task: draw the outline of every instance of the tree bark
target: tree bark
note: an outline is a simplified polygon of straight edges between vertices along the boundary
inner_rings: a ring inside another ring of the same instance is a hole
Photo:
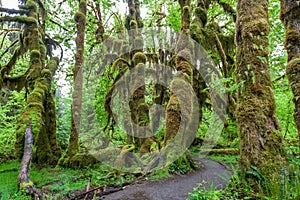
[[[28,13],[28,18],[30,18],[33,23],[25,24],[23,35],[24,35],[24,42],[27,47],[26,47],[30,52],[30,65],[26,79],[26,83],[28,92],[27,101],[27,105],[21,115],[17,123],[15,148],[16,156],[19,160],[22,158],[24,146],[24,133],[27,121],[31,121],[31,124],[35,149],[33,155],[37,158],[32,161],[40,165],[52,164],[48,162],[57,160],[55,156],[57,152],[56,141],[56,136],[51,134],[56,134],[56,127],[54,126],[50,127],[54,129],[47,132],[45,126],[44,122],[48,120],[46,118],[51,111],[55,113],[55,109],[47,110],[49,103],[47,100],[52,95],[51,90],[51,82],[59,62],[58,58],[52,58],[49,62],[47,66],[45,66],[46,58],[46,48],[42,37],[44,34],[44,30],[39,26],[38,19],[38,5],[33,1],[27,1],[27,5],[30,5],[31,8]],[[51,136],[46,135],[50,132]],[[50,143],[55,145],[49,146]],[[43,142],[39,141],[41,138]]]
[[[34,188],[33,184],[30,180],[30,165],[33,149],[32,151],[33,143],[33,139],[32,128],[30,124],[32,122],[28,120],[24,135],[25,138],[24,143],[24,152],[22,160],[21,165],[18,176],[18,188],[24,190],[34,197],[38,198],[36,199],[41,199],[43,195]]]
[[[269,31],[268,8],[268,0],[257,1],[253,0],[238,0],[237,9],[238,14],[237,18],[236,27],[237,57],[236,82],[239,83],[243,82],[243,86],[238,89],[237,116],[238,129],[240,140],[240,158],[239,162],[240,168],[240,174],[242,179],[249,180],[246,176],[246,172],[258,168],[269,181],[278,181],[281,166],[285,166],[285,155],[283,147],[283,142],[275,111],[276,111],[275,101],[271,85],[268,60],[268,35]],[[255,181],[255,176],[250,178]]]
[[[295,105],[294,118],[296,125],[298,133],[299,141],[299,150],[300,148],[300,25],[299,27],[300,21],[300,6],[298,1],[288,0],[281,0],[281,19],[285,27],[286,31],[286,38],[285,47],[287,51],[288,55],[286,71],[287,76],[294,96],[293,100]]]
[[[85,38],[86,18],[87,4],[85,0],[81,0],[79,3],[79,10],[75,14],[74,18],[76,23],[77,32],[76,43],[75,64],[73,68],[73,72],[74,84],[72,98],[72,104],[71,108],[72,110],[70,135],[68,147],[65,155],[59,160],[59,165],[63,166],[67,166],[72,167],[71,159],[78,153],[79,149],[79,136],[81,116],[82,104],[82,99],[83,77],[84,54],[85,44],[84,46]]]

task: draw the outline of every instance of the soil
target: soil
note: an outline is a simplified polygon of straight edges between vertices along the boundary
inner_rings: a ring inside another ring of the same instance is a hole
[[[184,200],[188,198],[188,194],[193,192],[193,189],[199,185],[199,183],[206,182],[200,186],[208,190],[212,187],[213,185],[215,189],[221,189],[225,188],[227,183],[230,179],[233,173],[231,169],[227,166],[222,164],[222,163],[205,158],[197,159],[202,167],[195,171],[184,175],[177,175],[171,178],[167,178],[156,181],[148,182],[144,182],[137,184],[128,186],[123,188],[123,190],[100,197],[100,199],[111,200]]]

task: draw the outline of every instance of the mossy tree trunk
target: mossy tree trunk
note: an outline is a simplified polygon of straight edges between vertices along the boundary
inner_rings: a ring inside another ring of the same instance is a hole
[[[33,161],[38,164],[41,165],[55,164],[60,151],[59,150],[56,143],[56,127],[55,118],[50,120],[52,123],[51,130],[47,126],[49,125],[47,117],[55,117],[54,103],[52,99],[51,82],[59,62],[60,61],[56,58],[51,59],[45,68],[46,58],[46,49],[43,38],[45,34],[43,29],[38,22],[39,5],[35,1],[29,0],[26,1],[26,5],[30,10],[28,13],[28,17],[21,17],[15,19],[21,19],[25,22],[25,26],[23,34],[24,36],[24,44],[30,52],[30,67],[26,76],[27,89],[29,94],[27,98],[27,105],[21,115],[16,127],[16,138],[15,147],[16,157],[20,160],[23,154],[24,140],[24,134],[27,122],[30,121],[34,138],[34,142]]]
[[[131,55],[131,68],[135,68],[136,74],[131,81],[132,81],[133,85],[132,87],[136,89],[130,98],[130,102],[129,103],[131,115],[131,120],[138,126],[130,125],[132,135],[128,135],[128,142],[134,144],[137,148],[141,147],[144,141],[143,135],[146,133],[140,133],[139,126],[146,126],[149,122],[149,116],[148,114],[149,110],[149,106],[145,102],[145,87],[144,72],[145,68],[144,64],[146,63],[146,57],[140,49],[143,45],[143,40],[139,28],[143,28],[143,23],[140,14],[140,4],[139,0],[128,0],[129,14],[126,19],[126,27],[130,34],[135,34],[131,35],[134,41],[131,41],[132,48]],[[135,88],[139,85],[143,85],[141,87]]]
[[[281,0],[281,20],[283,21],[286,31],[286,40],[285,47],[288,53],[288,58],[287,62],[288,62],[286,69],[286,74],[290,83],[291,88],[293,92],[294,98],[293,100],[295,105],[294,116],[295,122],[297,127],[299,139],[299,150],[300,148],[300,6],[298,1],[288,0]]]
[[[79,136],[81,116],[82,104],[82,98],[83,76],[84,54],[85,44],[84,46],[85,39],[86,17],[87,8],[87,4],[85,0],[81,0],[79,3],[79,10],[75,14],[74,18],[76,23],[77,32],[76,43],[75,64],[73,68],[73,76],[74,82],[72,98],[71,114],[71,123],[70,136],[67,150],[64,156],[60,160],[58,165],[63,166],[72,167],[73,163],[71,161],[74,156],[79,152]]]
[[[261,171],[266,180],[271,181],[278,181],[281,167],[285,165],[285,157],[282,138],[280,133],[280,129],[275,112],[276,108],[275,101],[271,85],[268,60],[268,35],[269,31],[268,8],[268,0],[257,1],[253,0],[239,0],[237,6],[238,15],[236,25],[237,58],[236,81],[238,83],[245,82],[238,92],[237,115],[238,130],[240,139],[240,158],[239,162],[240,168],[240,175],[243,180],[251,181],[255,180],[255,177],[246,177],[247,172],[257,169]]]
[[[181,152],[185,151],[188,147],[187,145],[190,135],[187,130],[192,116],[191,113],[198,112],[199,108],[189,107],[192,106],[192,94],[187,90],[186,86],[185,81],[192,85],[196,93],[199,88],[199,75],[193,74],[194,68],[190,62],[193,57],[192,48],[193,46],[188,39],[190,35],[191,13],[190,0],[179,0],[179,4],[181,9],[181,29],[176,48],[176,55],[174,55],[175,61],[173,68],[182,73],[185,79],[179,78],[175,78],[171,83],[171,92],[170,96],[169,101],[166,108],[166,127],[164,135],[164,144],[166,148],[170,145],[176,145],[181,148]],[[179,158],[173,163],[176,165],[186,165],[188,170],[195,169],[197,165],[193,161],[189,154],[186,153]],[[176,137],[180,134],[182,139],[179,141],[175,141]],[[182,131],[181,126],[183,126],[183,133],[179,133]]]

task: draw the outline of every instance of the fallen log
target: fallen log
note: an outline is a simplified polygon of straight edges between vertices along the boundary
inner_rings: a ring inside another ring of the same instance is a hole
[[[30,164],[32,156],[33,137],[31,123],[32,122],[28,121],[24,136],[24,152],[18,176],[18,186],[19,190],[24,190],[30,195],[36,199],[42,199],[43,197],[42,193],[41,193],[36,189],[35,189],[32,181],[30,181]]]

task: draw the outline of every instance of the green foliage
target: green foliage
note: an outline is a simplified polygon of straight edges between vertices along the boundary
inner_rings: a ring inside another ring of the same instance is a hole
[[[237,165],[238,163],[237,161],[239,157],[239,155],[225,155],[227,156],[221,155],[209,155],[208,157],[213,160],[219,161],[223,163],[233,165]]]
[[[20,93],[14,91],[10,92],[4,89],[3,88],[1,92],[2,94],[2,98],[0,101],[0,120],[1,118],[0,125],[0,160],[1,162],[1,157],[10,157],[12,156],[14,152],[15,132],[15,126],[20,115],[20,113],[24,108],[25,107],[24,96],[25,96],[24,91]]]
[[[169,173],[174,174],[185,174],[197,168],[198,167],[197,164],[192,158],[189,154],[188,151],[187,153],[181,156],[175,161],[169,165],[168,169]]]
[[[194,189],[193,193],[189,194],[189,199],[192,200],[211,199],[216,200],[220,199],[225,200],[234,200],[241,199],[245,200],[254,199],[260,199],[267,200],[280,199],[284,200],[297,199],[300,194],[300,183],[299,168],[295,163],[291,163],[288,171],[283,166],[280,172],[280,181],[278,182],[273,181],[271,182],[265,179],[261,171],[256,166],[251,166],[251,170],[247,171],[246,175],[254,177],[259,181],[255,183],[254,182],[254,186],[241,180],[236,169],[235,172],[227,186],[224,190],[215,190],[214,187],[210,187],[210,191],[203,188],[203,183]],[[269,193],[267,195],[261,191],[266,191],[261,187],[268,187]]]
[[[73,197],[75,190],[80,190],[84,191],[89,179],[90,181],[91,187],[102,185],[104,186],[114,184],[120,185],[125,182],[134,181],[135,176],[128,174],[121,173],[110,168],[104,165],[99,164],[93,168],[74,169],[56,168],[47,168],[39,169],[34,166],[31,166],[31,174],[30,178],[34,185],[37,189],[42,190],[46,193],[46,199],[58,199],[63,197],[67,195]],[[19,162],[13,160],[0,165],[0,199],[23,199],[21,200],[32,199],[22,192],[18,192],[17,185],[17,181],[18,171],[20,166]]]
[[[58,89],[56,92],[56,99],[55,97],[56,105],[56,111],[57,131],[57,138],[58,144],[62,149],[66,149],[68,145],[69,136],[70,132],[71,110],[71,101],[70,94],[61,94],[61,93]]]
[[[221,190],[217,190],[213,189],[215,188],[213,184],[211,185],[209,190],[204,189],[204,184],[207,182],[203,181],[202,183],[198,184],[199,185],[195,188],[194,189],[194,193],[189,193],[189,195],[188,200],[220,200],[220,198],[219,196],[224,192]]]

